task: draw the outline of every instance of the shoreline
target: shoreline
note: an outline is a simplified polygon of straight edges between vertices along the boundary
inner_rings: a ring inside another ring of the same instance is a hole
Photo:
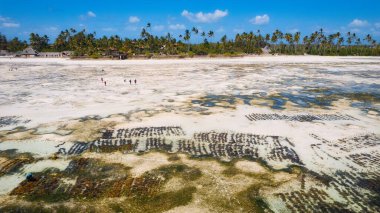
[[[242,63],[246,64],[257,63],[323,63],[356,62],[368,62],[380,63],[380,56],[314,56],[306,55],[308,56],[300,55],[296,56],[290,55],[282,55],[278,56],[266,55],[255,56],[232,57],[205,57],[183,58],[166,58],[140,59],[136,58],[123,60],[107,59],[81,59],[59,58],[18,58],[0,57],[0,63],[49,63],[76,64],[105,64],[103,65],[114,64],[134,65],[143,64],[174,64],[199,63],[214,63],[219,64]]]

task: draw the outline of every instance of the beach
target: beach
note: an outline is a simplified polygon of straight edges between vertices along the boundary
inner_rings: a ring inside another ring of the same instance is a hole
[[[146,185],[153,197],[162,193],[178,193],[184,190],[194,195],[192,199],[179,205],[167,207],[164,211],[178,212],[238,209],[243,212],[251,208],[262,208],[259,201],[252,207],[240,197],[248,190],[257,187],[257,193],[269,210],[276,212],[291,212],[298,201],[308,203],[296,211],[307,211],[321,206],[329,210],[376,211],[380,208],[372,202],[376,199],[376,192],[369,186],[379,180],[380,136],[380,57],[273,56],[237,58],[209,58],[142,60],[83,60],[36,58],[0,58],[0,164],[2,169],[12,161],[20,162],[12,174],[5,171],[0,177],[0,205],[12,205],[18,202],[16,195],[28,196],[34,194],[23,183],[25,173],[32,172],[47,177],[52,174],[46,168],[53,168],[58,175],[50,177],[61,184],[69,198],[82,195],[69,191],[77,186],[81,173],[67,172],[79,160],[112,164],[120,172],[126,170],[126,178],[105,172],[104,184],[111,188],[130,178],[153,177],[152,185]],[[86,200],[81,208],[87,212],[95,202],[100,209],[107,211],[108,202],[122,203],[119,199],[129,199],[133,191],[112,196],[98,189],[92,201]],[[162,175],[160,169],[181,164],[188,174],[198,174],[192,178],[172,174],[168,176]],[[78,206],[79,202],[68,199],[57,199],[57,205]],[[37,200],[27,201],[26,205],[33,205],[34,201],[45,202],[44,197],[39,195]],[[132,199],[131,208],[140,208]],[[84,189],[82,198],[90,196]],[[34,188],[34,192],[40,190],[38,183]],[[52,194],[60,191],[53,187]],[[224,204],[218,207],[218,201]]]

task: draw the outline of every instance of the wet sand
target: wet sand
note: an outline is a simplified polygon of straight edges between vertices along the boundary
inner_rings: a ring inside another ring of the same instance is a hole
[[[170,154],[182,153],[176,162],[200,170],[202,177],[194,182],[175,177],[163,186],[164,191],[173,186],[195,186],[194,197],[186,203],[164,210],[197,211],[240,211],[234,203],[226,204],[225,209],[216,209],[213,199],[235,199],[237,203],[243,202],[246,191],[264,183],[264,176],[272,181],[258,190],[257,196],[265,205],[261,205],[259,200],[247,202],[246,207],[269,209],[275,212],[316,210],[325,208],[332,211],[375,211],[379,209],[373,202],[379,193],[369,186],[379,180],[380,140],[380,57],[353,57],[280,56],[276,57],[253,57],[229,59],[139,60],[114,61],[51,59],[0,59],[0,151],[4,156],[4,162],[19,162],[20,156],[8,152],[15,149],[17,153],[30,153],[32,157],[20,164],[14,173],[5,172],[0,178],[0,183],[13,182],[0,188],[4,205],[11,206],[13,195],[28,195],[29,191],[19,185],[25,172],[42,172],[49,167],[53,155],[59,161],[51,164],[66,181],[67,165],[78,157],[110,163],[119,163],[130,169],[128,175],[137,178],[172,165]],[[224,198],[218,198],[210,193],[206,197],[207,187],[201,189],[198,185],[212,180],[224,187],[215,189],[214,193],[225,192]],[[209,170],[206,165],[211,158],[222,168],[216,171]],[[241,187],[237,189],[231,188],[232,181]],[[298,202],[306,202],[303,207],[296,206]],[[148,163],[152,158],[156,158],[158,162]],[[106,87],[100,78],[108,82]],[[10,72],[10,67],[18,68]]]

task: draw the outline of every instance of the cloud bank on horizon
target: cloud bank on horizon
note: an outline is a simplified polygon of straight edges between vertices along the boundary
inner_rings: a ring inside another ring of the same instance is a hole
[[[301,4],[302,0],[294,0],[291,5],[285,1],[277,1],[271,4],[258,0],[242,0],[238,3],[225,0],[221,0],[217,3],[206,0],[195,0],[191,2],[179,2],[168,4],[163,4],[146,0],[142,0],[138,2],[133,2],[133,8],[130,1],[118,1],[109,5],[99,2],[94,2],[90,5],[78,1],[68,0],[63,5],[53,1],[41,0],[36,4],[21,4],[16,6],[12,0],[2,0],[2,6],[0,10],[0,32],[10,37],[17,36],[26,40],[31,32],[36,32],[40,34],[46,34],[53,38],[62,30],[69,28],[84,29],[91,32],[96,31],[98,36],[117,34],[124,37],[139,37],[140,31],[149,21],[152,25],[151,30],[158,35],[163,35],[169,32],[174,35],[182,33],[186,29],[196,27],[201,31],[214,30],[216,38],[226,35],[233,36],[237,33],[260,30],[265,33],[270,33],[277,29],[291,33],[300,32],[307,34],[322,28],[328,33],[340,32],[345,33],[349,31],[361,34],[371,34],[376,38],[380,38],[380,17],[374,8],[380,8],[380,1],[372,0],[362,0],[362,3],[353,5],[349,4],[345,5],[325,0],[320,0],[320,4],[313,4],[311,11],[309,3]],[[324,3],[329,3],[329,7],[323,7]]]

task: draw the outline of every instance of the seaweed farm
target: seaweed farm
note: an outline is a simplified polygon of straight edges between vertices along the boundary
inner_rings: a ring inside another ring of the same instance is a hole
[[[98,60],[30,59],[0,59],[0,212],[234,212],[380,212],[380,59],[375,57],[281,57],[266,57],[226,59],[153,60],[102,61]]]

